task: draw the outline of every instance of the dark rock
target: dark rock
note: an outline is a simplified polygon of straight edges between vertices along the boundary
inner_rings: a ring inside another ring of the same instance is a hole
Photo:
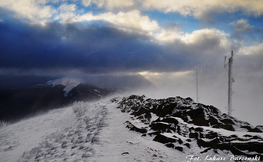
[[[220,121],[226,125],[227,124],[228,124],[232,125],[236,123],[232,120],[230,119],[223,119]]]
[[[218,138],[216,138],[214,139],[209,141],[209,140],[198,139],[197,142],[198,146],[201,147],[201,146],[204,147],[210,147],[215,148],[216,145],[220,142]]]
[[[179,123],[177,119],[168,117],[166,118],[165,118],[161,121],[163,122],[170,123],[176,125]]]
[[[124,152],[120,155],[125,155],[129,154],[129,152]]]
[[[174,148],[175,147],[174,144],[170,143],[168,143],[164,145],[170,148]]]
[[[174,117],[179,117],[182,118],[180,117],[185,116],[185,113],[183,111],[177,111],[171,115]]]
[[[209,139],[213,139],[217,137],[219,137],[218,134],[218,133],[210,131],[205,135],[205,138]]]
[[[162,110],[165,115],[164,116],[167,114],[172,114],[173,110],[176,108],[177,104],[178,103],[170,103],[170,104],[163,107]]]
[[[199,135],[196,131],[195,133],[189,133],[189,138],[193,138],[198,139]]]
[[[227,130],[234,131],[235,131],[235,128],[234,130],[233,125],[232,125],[226,124],[228,125],[222,125],[219,127]]]
[[[245,137],[252,137],[252,135],[244,134],[246,135],[242,135]]]
[[[237,120],[237,119],[226,114],[222,114],[218,109],[212,106],[194,103],[192,99],[188,98],[185,99],[180,97],[172,97],[165,99],[151,99],[144,96],[131,96],[130,99],[125,98],[119,103],[119,107],[127,112],[131,112],[131,115],[148,125],[152,132],[150,133],[142,133],[143,135],[155,136],[153,140],[165,144],[167,147],[176,149],[180,151],[191,148],[191,144],[196,142],[198,146],[205,150],[202,153],[212,150],[218,155],[219,150],[226,150],[230,151],[235,155],[241,155],[250,157],[254,155],[262,156],[263,149],[263,140],[260,136],[245,135],[242,137],[238,137],[237,135],[225,136],[217,131],[216,132],[212,129],[206,128],[205,129],[201,126],[209,126],[213,128],[224,129],[232,131],[236,130],[233,128],[242,128],[248,132],[263,132],[263,126],[252,127],[249,123]],[[130,129],[136,130],[139,132],[147,132],[147,129],[142,131],[130,123],[126,126]],[[154,121],[149,120],[151,112],[159,118]],[[165,136],[165,133],[170,133],[170,136]],[[182,122],[177,118],[181,118],[184,122]],[[180,139],[183,135],[184,140]],[[193,124],[195,126],[190,126],[189,124]]]
[[[154,132],[148,133],[148,135],[153,136],[153,135],[156,136],[158,134],[160,134],[160,132],[156,132],[158,131]]]
[[[247,125],[243,126],[241,126],[241,128],[245,128],[246,129],[250,132],[253,132],[254,130],[251,126]]]
[[[175,149],[180,151],[183,152],[183,147],[179,146],[177,146],[173,148],[175,148]]]
[[[176,142],[177,140],[176,139],[167,137],[161,134],[157,134],[157,136],[152,140],[155,141],[165,144],[171,142]]]
[[[155,122],[150,125],[151,129],[157,131],[161,132],[165,132],[165,131],[170,129],[170,124],[161,123],[157,122],[156,124]]]
[[[151,113],[150,112],[146,112],[137,117],[137,119],[141,120],[143,123],[148,124],[150,123],[151,119]]]
[[[131,115],[138,116],[142,115],[142,114],[147,112],[148,110],[142,107],[137,108],[134,110],[137,110],[132,113],[131,114]]]
[[[204,129],[202,127],[198,127],[194,129],[196,132],[203,132]]]
[[[184,145],[190,149],[190,143],[185,143]]]
[[[209,122],[211,126],[216,125],[217,125],[221,122],[219,120],[212,116],[210,116]]]
[[[263,137],[262,139],[260,136],[255,135],[251,138],[254,139],[256,139],[262,141],[263,141]]]
[[[262,150],[263,146],[263,143],[255,142],[248,142],[246,143],[232,143],[233,146],[240,150],[245,150],[243,151],[248,150],[250,152],[254,152],[263,153],[263,148]]]
[[[128,121],[124,122],[128,125],[126,127],[133,131],[134,131],[141,133],[147,133],[147,129],[145,128],[138,128],[130,122]]]
[[[180,138],[176,137],[178,141],[179,144],[182,144],[183,142]],[[175,137],[174,135],[173,137]]]
[[[194,118],[193,119],[192,123],[198,126],[209,126],[209,120],[206,119],[204,115],[205,114],[200,114]]]

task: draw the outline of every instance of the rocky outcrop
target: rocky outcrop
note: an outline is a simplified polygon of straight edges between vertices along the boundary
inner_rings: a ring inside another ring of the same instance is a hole
[[[142,128],[138,126],[130,121],[126,122],[128,129],[141,133],[145,136],[152,136],[154,141],[162,143],[166,146],[183,152],[188,149],[191,149],[192,145],[197,145],[203,150],[202,153],[212,150],[216,153],[220,150],[227,150],[231,152],[235,155],[246,156],[248,157],[257,156],[263,159],[263,138],[254,134],[257,132],[263,132],[262,126],[258,126],[254,127],[248,123],[237,119],[226,114],[222,114],[220,110],[210,105],[206,105],[194,102],[191,98],[172,97],[165,99],[153,99],[142,96],[133,95],[131,96],[122,98],[120,101],[114,100],[113,101],[118,103],[118,108],[123,112],[129,113],[133,118],[134,120],[138,120],[146,126]]]

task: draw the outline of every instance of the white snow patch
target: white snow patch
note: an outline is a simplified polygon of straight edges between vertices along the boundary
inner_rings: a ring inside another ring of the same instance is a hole
[[[93,89],[94,92],[99,93],[100,93],[100,91],[96,89]]]
[[[64,86],[66,87],[62,90],[65,91],[64,96],[67,97],[69,92],[75,87],[81,83],[81,81],[76,79],[64,78],[60,78],[62,79],[58,79],[51,81],[49,81],[46,83],[54,86],[56,85],[60,85],[60,84]]]
[[[158,119],[159,117],[155,114],[151,112],[151,121],[154,121]]]

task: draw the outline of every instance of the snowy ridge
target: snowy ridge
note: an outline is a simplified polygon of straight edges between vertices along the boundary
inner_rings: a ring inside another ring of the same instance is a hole
[[[88,162],[109,162],[144,161],[165,162],[188,161],[192,157],[200,158],[200,161],[213,161],[206,158],[220,158],[215,161],[235,161],[229,160],[231,156],[250,157],[258,157],[262,159],[263,133],[255,132],[251,132],[242,128],[242,132],[228,130],[221,128],[212,128],[211,124],[206,126],[196,125],[196,121],[190,112],[193,110],[198,110],[202,105],[197,105],[189,99],[177,98],[172,98],[156,100],[140,96],[133,96],[121,98],[106,99],[91,103],[87,102],[78,102],[68,107],[61,109],[56,109],[42,115],[0,128],[0,157],[1,161],[10,162],[17,161],[21,162],[36,161],[42,162],[47,161],[62,161],[75,162],[79,161]],[[177,116],[180,111],[172,111],[175,107],[182,110],[187,110],[190,116],[188,117]],[[203,112],[211,112],[205,118],[217,115],[212,113],[213,108]],[[231,144],[226,148],[222,139]],[[233,152],[233,145],[240,152]],[[174,106],[177,101],[179,106]],[[196,106],[191,110],[191,105]],[[227,159],[219,159],[223,157]]]

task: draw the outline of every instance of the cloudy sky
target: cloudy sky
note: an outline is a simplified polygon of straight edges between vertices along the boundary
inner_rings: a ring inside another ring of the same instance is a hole
[[[166,94],[173,95],[183,95],[195,98],[195,68],[199,68],[199,80],[200,102],[218,105],[224,112],[227,105],[227,69],[224,69],[224,56],[229,57],[233,49],[234,55],[234,87],[233,105],[235,109],[233,115],[245,119],[250,116],[252,122],[263,125],[263,118],[258,114],[263,114],[262,106],[263,82],[263,1],[257,0],[168,0],[161,1],[153,0],[0,0],[0,76],[1,88],[14,85],[35,83],[51,78],[98,75],[141,75],[157,86],[163,86],[162,89],[171,90]]]

